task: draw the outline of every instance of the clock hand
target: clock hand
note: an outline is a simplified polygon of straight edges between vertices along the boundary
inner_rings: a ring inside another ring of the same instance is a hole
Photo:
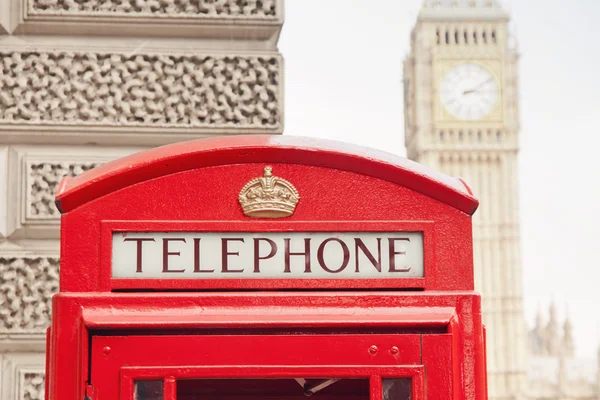
[[[485,81],[477,85],[472,89],[463,91],[463,95],[471,94],[472,93],[476,92],[483,86],[488,83],[492,81],[493,78],[490,78]]]

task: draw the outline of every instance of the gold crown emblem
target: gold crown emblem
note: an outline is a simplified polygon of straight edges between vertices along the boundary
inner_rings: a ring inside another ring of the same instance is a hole
[[[264,176],[250,181],[243,187],[239,195],[239,201],[246,216],[257,218],[278,218],[290,216],[292,215],[299,200],[299,195],[295,187],[289,182],[281,178],[272,175],[272,167],[268,166],[264,168]]]

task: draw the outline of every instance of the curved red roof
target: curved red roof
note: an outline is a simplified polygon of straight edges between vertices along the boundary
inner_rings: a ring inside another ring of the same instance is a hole
[[[73,178],[64,178],[59,187],[56,197],[57,207],[63,214],[83,204],[123,188],[158,177],[193,169],[220,165],[246,163],[279,163],[311,165],[348,171],[371,176],[404,186],[445,203],[468,214],[473,214],[478,206],[478,201],[464,182],[460,179],[447,176],[404,158],[389,153],[345,143],[320,139],[286,136],[254,135],[211,138],[173,144],[137,153],[100,166]]]

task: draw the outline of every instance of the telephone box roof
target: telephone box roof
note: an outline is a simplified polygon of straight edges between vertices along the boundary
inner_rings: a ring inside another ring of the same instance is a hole
[[[56,197],[56,204],[61,213],[66,213],[86,203],[123,188],[162,176],[199,168],[230,164],[257,163],[278,163],[310,165],[347,171],[379,178],[403,186],[447,204],[467,214],[473,214],[478,206],[478,201],[469,188],[461,179],[450,177],[404,158],[385,152],[340,142],[302,137],[259,135],[210,138],[172,144],[137,153],[105,164],[72,178],[66,176],[59,186]]]

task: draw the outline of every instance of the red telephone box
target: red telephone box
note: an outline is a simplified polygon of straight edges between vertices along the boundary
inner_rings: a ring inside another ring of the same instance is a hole
[[[267,136],[238,137],[197,140],[149,150],[105,165],[61,183],[56,202],[62,214],[60,292],[54,297],[52,326],[48,336],[47,400],[167,400],[182,399],[222,400],[263,399],[292,400],[312,396],[325,400],[486,399],[484,335],[479,298],[473,287],[471,216],[479,204],[464,182],[433,172],[405,159],[370,150],[318,140]]]

